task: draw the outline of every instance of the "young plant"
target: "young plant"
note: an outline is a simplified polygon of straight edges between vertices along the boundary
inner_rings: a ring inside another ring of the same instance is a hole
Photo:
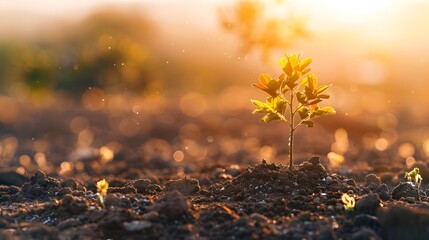
[[[256,107],[253,113],[261,113],[265,114],[260,120],[266,123],[275,120],[281,120],[288,124],[290,129],[289,145],[289,168],[293,170],[293,152],[294,134],[297,128],[301,126],[314,127],[313,118],[336,113],[333,107],[319,107],[318,104],[331,96],[324,92],[331,86],[327,85],[318,86],[318,82],[316,76],[308,73],[312,70],[308,67],[313,60],[309,57],[301,60],[299,55],[285,55],[285,58],[280,58],[280,66],[284,72],[275,80],[267,74],[260,75],[259,82],[251,85],[269,94],[265,102],[251,99],[251,101]]]
[[[418,173],[420,172],[419,168],[415,167],[412,171],[408,172],[405,172],[404,178],[408,180],[407,181],[411,182],[417,186],[416,192],[417,190],[417,196],[419,199],[420,201],[419,193],[420,195],[420,186],[422,182],[422,178],[420,174]]]
[[[355,198],[352,196],[350,196],[346,193],[344,193],[341,198],[343,203],[344,203],[344,207],[346,211],[353,211],[356,201],[355,203]]]
[[[104,199],[107,194],[107,189],[108,191],[109,185],[108,183],[104,178],[96,183],[97,190],[97,194],[99,198],[100,203],[102,206],[102,208],[105,208]]]

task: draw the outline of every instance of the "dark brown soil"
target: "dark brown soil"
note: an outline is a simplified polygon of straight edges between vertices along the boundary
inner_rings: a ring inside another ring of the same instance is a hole
[[[306,158],[305,152],[320,153],[323,157],[328,152],[333,138],[321,128],[313,130],[314,135],[298,134],[296,145],[299,150],[293,170],[281,164],[287,155],[284,139],[285,135],[274,128],[246,127],[241,112],[219,117],[215,114],[200,118],[188,119],[170,109],[178,121],[153,123],[146,133],[131,137],[122,137],[101,119],[109,115],[80,112],[92,125],[91,130],[95,137],[93,148],[75,148],[75,142],[78,137],[70,133],[67,125],[77,114],[41,112],[33,114],[32,127],[21,123],[9,126],[0,126],[6,133],[0,138],[2,146],[6,146],[11,136],[20,140],[14,156],[0,160],[4,166],[0,172],[0,239],[367,239],[429,239],[429,203],[426,189],[429,178],[427,161],[419,160],[412,166],[405,166],[397,155],[397,145],[392,145],[391,150],[382,152],[374,149],[366,149],[357,144],[346,153],[346,161],[339,167],[333,167],[326,157]],[[418,191],[416,186],[403,180],[404,172],[415,166],[421,169],[423,183]],[[47,141],[45,164],[24,161],[22,157],[36,155],[38,150],[34,146]],[[115,152],[114,158],[107,162],[99,155],[98,148],[110,142],[122,145]],[[106,179],[110,186],[105,201],[106,208],[102,208],[96,190],[96,181]],[[277,158],[269,162],[258,159],[258,152],[265,145],[277,150]],[[352,211],[346,211],[341,197],[345,192],[356,199],[356,205]],[[175,161],[172,156],[175,150],[181,150],[185,157],[183,161]],[[177,130],[192,120],[184,132]],[[61,172],[67,164],[75,166],[67,171]],[[398,142],[405,141],[400,133]],[[198,157],[201,152],[205,153],[202,159]],[[19,172],[24,167],[25,173]]]
[[[0,235],[1,239],[382,239],[418,239],[427,234],[426,227],[429,222],[429,207],[425,193],[420,193],[425,200],[417,202],[412,191],[410,197],[403,196],[400,200],[391,199],[379,179],[374,175],[369,175],[364,184],[357,184],[351,179],[338,175],[328,173],[316,159],[296,166],[292,171],[283,165],[269,164],[265,161],[259,164],[250,166],[232,179],[210,184],[207,188],[200,188],[198,180],[186,178],[179,180],[172,180],[160,185],[154,183],[149,179],[138,179],[129,181],[124,179],[108,179],[113,185],[105,199],[106,209],[102,208],[95,193],[94,181],[80,182],[69,179],[48,177],[41,171],[37,171],[22,187],[8,186],[0,186],[0,204],[1,208]],[[341,199],[343,192],[356,197],[357,203],[354,211],[345,211]]]

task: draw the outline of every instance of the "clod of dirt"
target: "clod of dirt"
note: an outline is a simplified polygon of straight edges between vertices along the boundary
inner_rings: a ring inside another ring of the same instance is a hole
[[[108,207],[129,207],[131,204],[129,198],[125,197],[124,198],[122,194],[114,193],[110,193],[106,195],[105,200],[105,205]]]
[[[163,191],[162,190],[162,189],[159,185],[155,184],[152,184],[151,180],[147,179],[140,179],[138,180],[132,181],[132,182],[128,184],[131,185],[136,189],[137,193],[146,194],[152,194]]]
[[[391,195],[393,199],[398,200],[402,198],[413,197],[416,199],[418,199],[418,194],[415,188],[409,183],[405,182],[401,182],[394,188]]]
[[[380,206],[380,200],[378,195],[373,193],[365,196],[356,202],[356,209],[358,212],[374,214],[376,211]]]
[[[184,179],[175,180],[171,180],[166,183],[165,187],[165,191],[168,192],[176,190],[185,195],[189,195],[197,192],[201,189],[198,180],[194,179],[182,178]]]
[[[85,199],[80,198],[67,194],[62,199],[60,205],[60,211],[74,215],[80,214],[86,212],[88,208],[88,205]]]
[[[381,234],[384,239],[399,240],[405,239],[410,240],[429,239],[429,233],[426,226],[429,226],[429,209],[418,209],[408,208],[400,206],[390,206],[383,211],[379,212],[379,216],[381,227]]]
[[[10,196],[19,192],[19,188],[14,186],[4,186],[0,185],[0,202],[5,201],[11,200],[9,199],[12,197]]]
[[[171,191],[167,193],[153,205],[148,209],[154,211],[155,211],[169,219],[175,219],[180,217],[188,213],[191,207],[191,204],[186,197],[176,190]]]
[[[384,184],[379,185],[377,189],[375,191],[379,196],[381,200],[386,201],[390,200],[391,197],[388,186],[387,185],[383,183]]]
[[[374,190],[378,188],[381,184],[381,180],[377,175],[373,174],[367,174],[369,175],[365,176],[364,182],[364,186],[370,188],[368,189]]]
[[[108,189],[109,194],[110,193],[114,193],[129,194],[133,194],[137,193],[137,190],[131,185],[126,185],[128,186],[120,187],[112,187]]]
[[[22,192],[24,196],[29,199],[41,199],[46,200],[52,197],[57,195],[61,188],[61,183],[58,179],[47,177],[45,173],[39,170],[38,169],[30,179],[30,182],[25,183],[22,187]]]
[[[267,198],[267,194],[298,195],[306,195],[321,192],[325,192],[328,187],[326,180],[328,174],[325,168],[317,160],[317,158],[313,158],[312,162],[308,161],[296,166],[291,171],[287,166],[272,164],[268,164],[264,159],[261,164],[251,166],[240,175],[230,181],[214,184],[209,187],[209,190],[215,197],[231,199],[238,201],[246,199],[249,200],[253,199],[260,201]],[[346,183],[338,183],[338,177],[330,176],[332,181],[329,187],[334,191],[341,189],[354,189],[354,187],[346,186]],[[300,206],[291,206],[292,209]],[[337,184],[333,185],[334,179]],[[302,206],[303,203],[298,204]]]

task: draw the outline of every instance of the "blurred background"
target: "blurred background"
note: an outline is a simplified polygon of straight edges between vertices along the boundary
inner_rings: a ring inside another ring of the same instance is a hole
[[[191,0],[181,1],[169,0],[151,1],[147,0],[41,1],[34,3],[15,1],[0,1],[0,163],[23,175],[42,167],[48,173],[65,175],[87,170],[85,160],[100,159],[90,166],[92,170],[114,159],[151,163],[155,167],[215,161],[234,163],[258,162],[262,159],[286,163],[288,128],[280,123],[261,124],[258,116],[250,115],[253,108],[249,98],[264,99],[265,95],[250,86],[264,72],[276,77],[281,71],[277,61],[284,53],[313,58],[312,68],[322,84],[333,83],[327,105],[336,107],[337,115],[320,119],[315,129],[299,129],[297,139],[297,158],[319,153],[335,170],[344,162],[363,162],[363,168],[376,168],[377,164],[395,161],[408,168],[418,163],[423,164],[429,155],[428,101],[429,81],[429,29],[425,24],[428,20],[429,3],[425,1],[359,0],[269,0],[261,1]]]

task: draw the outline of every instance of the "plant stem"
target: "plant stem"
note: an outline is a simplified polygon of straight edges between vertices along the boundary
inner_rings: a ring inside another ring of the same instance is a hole
[[[292,90],[291,89],[290,94],[289,108],[290,110],[290,128],[289,147],[289,161],[290,161],[289,165],[289,169],[292,170],[293,168],[293,151],[294,133],[295,129],[294,122],[294,115],[295,113],[293,109],[293,97],[294,95]]]

